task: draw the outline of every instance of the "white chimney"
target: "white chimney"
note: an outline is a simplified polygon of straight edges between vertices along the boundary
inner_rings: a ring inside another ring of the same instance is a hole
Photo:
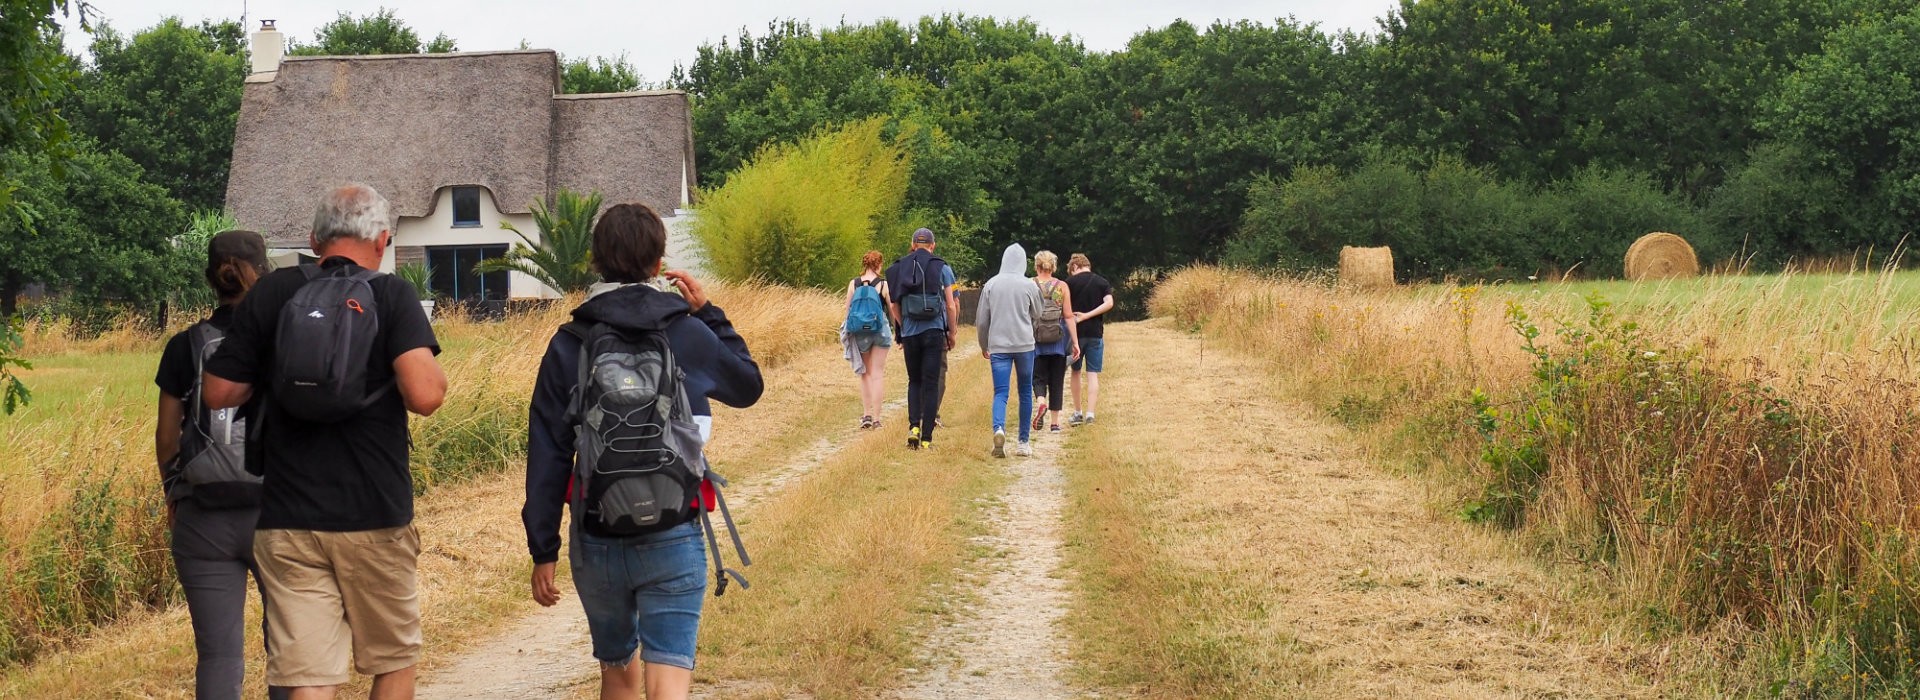
[[[276,30],[274,19],[262,20],[262,28],[251,36],[252,74],[276,73],[285,52],[285,42],[283,36]]]

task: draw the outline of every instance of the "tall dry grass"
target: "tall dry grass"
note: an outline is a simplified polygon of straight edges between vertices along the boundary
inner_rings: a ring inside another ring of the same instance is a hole
[[[1439,466],[1462,516],[1514,528],[1555,556],[1608,572],[1654,632],[1718,631],[1739,641],[1731,663],[1752,687],[1819,694],[1914,693],[1920,649],[1919,517],[1911,506],[1920,489],[1920,392],[1915,309],[1900,306],[1892,272],[1852,275],[1808,295],[1787,275],[1760,285],[1712,279],[1664,288],[1659,300],[1626,310],[1529,288],[1459,288],[1371,294],[1212,268],[1195,268],[1170,278],[1153,298],[1153,311],[1203,335],[1217,346],[1267,357],[1289,387],[1398,450]]]
[[[52,647],[71,642],[128,613],[171,605],[178,601],[152,450],[156,393],[150,382],[164,337],[131,322],[82,340],[56,320],[29,324],[25,349],[30,359],[50,361],[24,376],[39,398],[22,415],[0,421],[0,541],[0,657],[0,667],[29,660]],[[440,360],[450,379],[447,403],[433,417],[413,419],[413,472],[416,491],[430,499],[433,489],[504,470],[523,457],[528,399],[546,343],[576,303],[568,300],[492,322],[452,313],[435,320],[443,351]],[[838,296],[760,285],[716,285],[709,296],[727,311],[763,366],[775,366],[832,342],[842,311]]]

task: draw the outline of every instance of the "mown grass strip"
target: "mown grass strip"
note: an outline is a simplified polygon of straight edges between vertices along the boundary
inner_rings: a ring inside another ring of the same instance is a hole
[[[783,493],[761,502],[742,525],[756,559],[749,573],[755,587],[709,601],[701,635],[702,680],[734,679],[772,682],[786,691],[801,691],[823,699],[861,697],[896,681],[900,671],[917,657],[919,632],[939,607],[934,584],[951,581],[969,556],[969,539],[983,529],[978,515],[986,498],[1006,485],[1006,476],[985,456],[986,413],[984,363],[955,363],[943,414],[950,426],[940,433],[936,451],[909,452],[904,447],[904,426],[864,434]]]

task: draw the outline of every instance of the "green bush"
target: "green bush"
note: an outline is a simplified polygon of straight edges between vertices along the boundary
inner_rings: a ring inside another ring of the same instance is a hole
[[[710,273],[734,281],[757,279],[788,285],[836,289],[859,270],[860,256],[883,239],[891,244],[904,241],[909,221],[903,208],[912,160],[898,143],[882,137],[885,121],[876,117],[818,133],[797,143],[766,147],[719,188],[702,193],[692,231],[705,254]]]
[[[1342,246],[1392,246],[1397,270],[1405,279],[1432,279],[1455,275],[1479,278],[1513,278],[1578,269],[1596,277],[1619,275],[1625,251],[1637,237],[1653,231],[1673,231],[1705,245],[1705,255],[1717,250],[1701,216],[1682,199],[1661,190],[1647,176],[1590,168],[1539,192],[1499,180],[1487,170],[1444,157],[1421,170],[1392,159],[1375,160],[1347,174],[1328,167],[1303,167],[1284,180],[1265,178],[1255,184],[1249,194],[1252,204],[1225,255],[1226,262],[1250,266],[1310,269],[1333,266]]]
[[[1846,254],[1863,241],[1846,233],[1856,230],[1853,220],[1858,206],[1838,178],[1814,165],[1803,146],[1777,142],[1757,148],[1744,166],[1733,172],[1725,183],[1714,191],[1705,207],[1704,217],[1722,236],[1722,252],[1743,264],[1752,263],[1761,267],[1775,267],[1797,256],[1825,256]]]
[[[1590,277],[1615,277],[1623,274],[1624,254],[1635,240],[1650,232],[1671,232],[1688,239],[1703,261],[1722,258],[1724,251],[1698,212],[1683,200],[1660,189],[1648,175],[1596,168],[1583,168],[1570,179],[1558,182],[1532,198],[1523,246],[1527,247],[1538,268],[1550,272],[1576,271]]]

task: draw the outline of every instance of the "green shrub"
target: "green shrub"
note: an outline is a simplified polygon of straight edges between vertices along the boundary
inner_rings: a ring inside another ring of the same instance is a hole
[[[861,255],[880,240],[906,239],[905,194],[911,171],[911,160],[902,146],[881,136],[885,121],[876,117],[818,133],[797,143],[766,147],[717,189],[703,192],[691,233],[704,250],[710,272],[724,279],[739,281],[758,279],[787,285],[837,288],[858,271]]]
[[[1732,173],[1725,183],[1713,192],[1705,206],[1705,218],[1722,236],[1721,252],[1739,262],[1772,268],[1798,257],[1846,254],[1863,241],[1845,233],[1856,230],[1854,220],[1858,206],[1837,177],[1814,166],[1805,148],[1784,142],[1757,147],[1746,164]]]
[[[1583,168],[1570,179],[1558,182],[1532,198],[1523,246],[1530,250],[1537,266],[1548,272],[1578,271],[1589,277],[1617,277],[1623,273],[1624,255],[1635,240],[1650,232],[1671,232],[1688,239],[1704,262],[1722,257],[1722,249],[1698,213],[1682,199],[1660,189],[1648,175],[1598,168]]]

